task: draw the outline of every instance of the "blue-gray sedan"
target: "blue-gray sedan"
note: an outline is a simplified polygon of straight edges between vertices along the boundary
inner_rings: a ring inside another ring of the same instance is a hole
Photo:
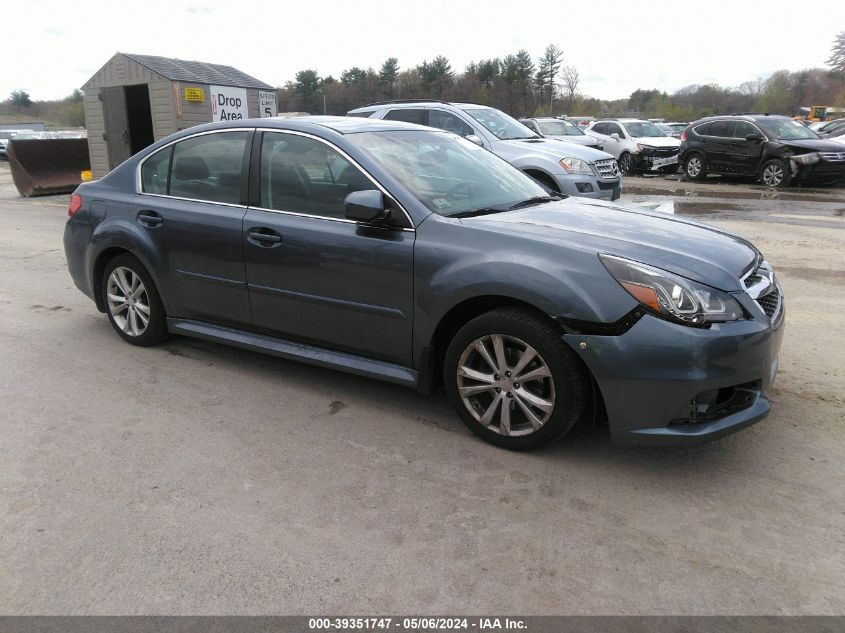
[[[411,386],[429,393],[443,385],[459,416],[479,437],[509,449],[530,449],[553,442],[584,417],[609,424],[613,441],[631,444],[688,444],[718,437],[762,419],[771,408],[765,393],[775,376],[784,320],[784,300],[774,272],[754,246],[740,237],[684,219],[596,200],[557,197],[499,157],[456,135],[406,123],[355,118],[309,117],[297,119],[259,119],[197,126],[159,141],[95,182],[82,184],[72,197],[64,239],[69,270],[76,285],[106,314],[118,335],[133,345],[153,345],[171,333],[197,337]]]

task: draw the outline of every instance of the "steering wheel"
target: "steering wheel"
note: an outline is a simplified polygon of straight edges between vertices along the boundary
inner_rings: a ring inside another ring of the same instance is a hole
[[[473,188],[471,184],[467,182],[460,182],[450,189],[446,194],[446,198],[450,200],[465,200],[471,198],[473,195]]]

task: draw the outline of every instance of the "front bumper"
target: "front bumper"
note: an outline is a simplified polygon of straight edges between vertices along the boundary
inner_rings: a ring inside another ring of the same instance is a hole
[[[845,181],[845,161],[830,161],[822,160],[810,165],[800,165],[794,161],[790,161],[792,171],[793,179],[802,182],[841,182]]]
[[[773,324],[762,315],[757,319],[725,324],[715,324],[707,329],[692,328],[645,315],[624,334],[613,336],[602,335],[564,334],[564,340],[584,361],[595,379],[604,401],[612,439],[615,444],[650,446],[689,445],[702,443],[736,431],[760,420],[768,414],[770,406],[766,393],[775,377],[784,324],[784,310],[782,306]],[[701,402],[718,397],[726,401],[720,406],[713,406],[708,414],[695,414],[707,408]],[[754,303],[746,294],[743,303]],[[749,306],[751,315],[758,312]]]
[[[567,174],[565,175],[556,175],[555,179],[560,190],[564,195],[573,196],[612,200],[618,199],[621,195],[621,177],[611,180],[600,179],[594,176],[584,175]]]
[[[673,166],[677,167],[679,163],[679,154],[675,154],[670,156],[646,155],[640,153],[634,155],[635,167],[644,171],[657,170]]]

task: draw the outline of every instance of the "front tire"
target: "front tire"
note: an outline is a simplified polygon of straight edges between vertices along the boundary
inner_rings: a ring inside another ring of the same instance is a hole
[[[762,184],[768,187],[789,187],[792,177],[788,167],[785,162],[779,159],[772,159],[765,162],[762,167],[760,173],[760,180]]]
[[[618,165],[620,170],[623,175],[633,175],[635,171],[634,164],[634,160],[632,155],[628,152],[623,152],[620,156],[618,160]]]
[[[471,431],[492,444],[511,450],[530,450],[553,443],[569,431],[581,416],[587,401],[588,383],[586,371],[573,351],[562,341],[560,332],[553,325],[525,310],[517,308],[500,308],[479,316],[468,323],[455,335],[447,350],[444,365],[444,374],[447,394],[458,415]]]
[[[168,337],[165,311],[152,279],[140,261],[132,255],[123,254],[115,257],[106,265],[101,283],[102,301],[111,324],[119,336],[132,345],[141,346],[151,346],[163,341]]]

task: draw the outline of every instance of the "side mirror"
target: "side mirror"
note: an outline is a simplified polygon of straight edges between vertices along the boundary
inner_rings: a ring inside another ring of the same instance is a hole
[[[465,137],[466,139],[467,140],[479,146],[483,146],[483,142],[481,138],[478,136],[474,134],[470,134]]]
[[[620,137],[618,133],[612,133],[609,137],[615,140],[618,141],[620,140]]]
[[[385,219],[389,216],[389,211],[385,207],[384,197],[381,191],[375,190],[363,190],[353,192],[347,195],[344,201],[345,215],[346,218],[358,222],[373,222]]]
[[[765,140],[763,136],[759,134],[753,133],[754,134],[749,134],[745,137],[747,141],[760,141]]]

